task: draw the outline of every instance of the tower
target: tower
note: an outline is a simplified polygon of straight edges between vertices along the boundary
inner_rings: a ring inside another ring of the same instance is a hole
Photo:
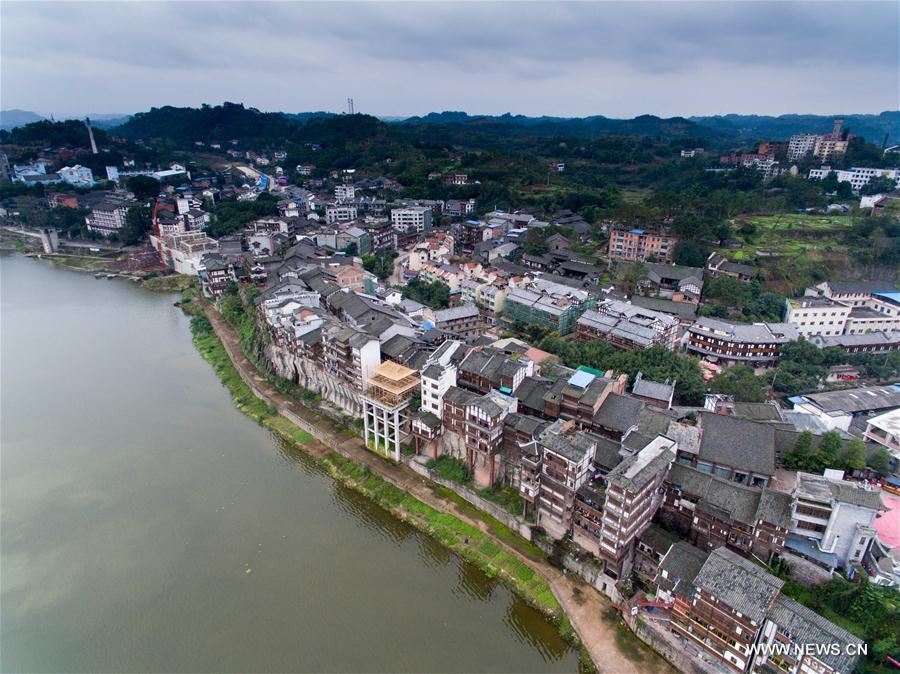
[[[90,119],[87,116],[85,122],[86,124],[90,141],[92,153],[94,155],[98,154],[98,149],[94,137],[92,130]]]
[[[354,113],[354,103],[352,98],[347,98],[348,104],[348,114],[353,115]]]
[[[844,120],[841,118],[835,118],[833,130],[832,135],[832,140],[841,140],[841,129]]]

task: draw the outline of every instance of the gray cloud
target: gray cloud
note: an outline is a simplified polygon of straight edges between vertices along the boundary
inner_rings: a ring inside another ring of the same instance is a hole
[[[873,112],[897,108],[900,5],[894,2],[746,2],[476,2],[116,2],[3,2],[0,7],[0,94],[3,108],[20,107],[46,114],[135,111],[162,104],[189,105],[233,99],[268,110],[342,109],[346,97],[353,96],[359,110],[380,114],[406,115],[450,108],[485,113],[630,116],[647,113],[664,116],[732,112]]]

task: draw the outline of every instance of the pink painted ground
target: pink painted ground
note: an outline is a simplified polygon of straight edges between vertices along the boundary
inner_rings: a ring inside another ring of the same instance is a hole
[[[889,509],[875,520],[875,527],[878,537],[881,541],[889,546],[896,548],[900,548],[900,497],[883,491],[881,495],[882,500]]]

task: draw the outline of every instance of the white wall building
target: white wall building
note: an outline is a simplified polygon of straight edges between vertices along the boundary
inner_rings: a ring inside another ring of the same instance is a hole
[[[432,209],[422,206],[412,206],[409,207],[391,210],[391,221],[393,226],[398,230],[404,232],[418,232],[429,231],[432,226]]]
[[[833,170],[828,166],[824,166],[818,169],[811,169],[809,173],[808,179],[814,179],[821,180],[826,178],[833,173],[836,174],[837,182],[848,182],[851,184],[853,191],[858,192],[863,186],[867,185],[872,178],[877,177],[885,177],[895,181],[895,189],[900,189],[900,169],[887,169],[877,168],[855,167],[845,170]]]
[[[325,215],[327,224],[334,224],[348,222],[357,219],[357,208],[354,206],[328,206]]]

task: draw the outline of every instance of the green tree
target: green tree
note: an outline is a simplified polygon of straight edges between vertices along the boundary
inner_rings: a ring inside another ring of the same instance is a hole
[[[160,190],[160,182],[151,176],[137,176],[128,177],[126,184],[128,188],[141,203],[146,202],[156,198],[159,194]]]
[[[751,289],[749,285],[733,277],[723,275],[710,279],[706,286],[704,295],[709,299],[724,305],[743,309],[751,301]]]
[[[675,264],[696,267],[704,267],[708,254],[705,248],[699,242],[689,239],[685,239],[678,243],[675,250]]]
[[[812,449],[813,439],[813,434],[807,430],[800,433],[791,452],[785,455],[783,461],[786,467],[793,469],[806,469],[810,467],[813,459]]]
[[[835,468],[839,466],[842,447],[842,441],[840,435],[836,432],[832,431],[823,434],[818,450],[818,456],[819,462],[825,468]]]
[[[635,293],[641,280],[646,276],[646,266],[640,262],[636,262],[622,268],[619,273],[618,279],[624,293],[629,296]]]
[[[742,364],[738,364],[732,367],[726,368],[718,375],[713,378],[710,383],[710,390],[714,392],[733,396],[735,401],[742,402],[764,402],[766,395],[767,379],[756,376],[752,368]]]
[[[151,219],[149,209],[146,205],[136,205],[130,207],[127,212],[125,226],[120,230],[119,235],[120,240],[126,245],[134,245],[140,242],[145,234],[151,228]]]
[[[865,443],[860,438],[852,438],[845,447],[841,458],[846,469],[850,471],[859,470],[865,467],[866,453]]]
[[[870,453],[866,461],[866,465],[874,470],[883,476],[889,475],[891,471],[890,465],[891,463],[891,455],[885,448],[879,446]]]

